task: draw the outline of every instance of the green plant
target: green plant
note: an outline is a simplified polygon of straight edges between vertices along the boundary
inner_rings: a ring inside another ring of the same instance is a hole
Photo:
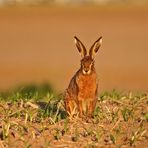
[[[132,115],[132,110],[128,109],[130,108],[124,107],[121,111],[124,121],[128,121],[129,119]]]
[[[55,140],[60,140],[62,135],[61,131],[57,128],[55,129],[56,131],[54,135]]]
[[[68,132],[69,129],[68,126],[69,119],[68,118],[64,120],[64,127],[62,131],[62,135],[63,135]]]
[[[10,123],[8,122],[6,123],[2,126],[2,140],[5,140],[7,137],[8,139],[10,127]]]
[[[76,126],[74,136],[72,136],[72,140],[73,142],[77,142],[79,138],[79,134],[78,129]]]
[[[114,135],[110,134],[110,139],[113,143],[114,145],[116,141],[116,140]]]

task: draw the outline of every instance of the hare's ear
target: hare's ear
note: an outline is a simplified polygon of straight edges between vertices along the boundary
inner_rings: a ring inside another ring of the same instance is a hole
[[[98,51],[102,43],[102,35],[98,40],[97,39],[91,47],[89,51],[89,54],[93,59],[94,57]]]
[[[81,41],[75,36],[74,37],[76,46],[78,50],[82,57],[86,56],[87,52],[86,48],[85,47]]]

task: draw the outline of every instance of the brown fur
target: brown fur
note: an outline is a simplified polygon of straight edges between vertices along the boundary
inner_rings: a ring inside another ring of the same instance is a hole
[[[71,80],[67,90],[66,89],[65,96],[65,104],[66,110],[69,114],[73,115],[78,113],[81,118],[84,114],[85,115],[89,117],[92,117],[96,104],[97,100],[98,87],[97,76],[94,66],[94,58],[93,60],[94,55],[98,50],[101,44],[101,41],[102,37],[101,37],[94,43],[89,52],[89,55],[87,55],[87,52],[85,47],[80,40],[76,37],[75,36],[76,41],[76,45],[78,49],[82,56],[81,65],[80,69],[78,70]]]

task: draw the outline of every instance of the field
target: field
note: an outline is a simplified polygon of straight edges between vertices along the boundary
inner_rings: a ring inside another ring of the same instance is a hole
[[[85,6],[87,7],[73,6],[68,7],[62,6],[33,6],[1,7],[0,10],[0,148],[31,148],[36,148],[77,147],[94,148],[102,147],[113,148],[111,147],[122,148],[130,147],[143,148],[148,148],[148,64],[147,60],[148,50],[148,6],[110,6]],[[99,36],[103,36],[103,42],[99,52],[95,58],[95,65],[99,79],[99,93],[97,105],[94,114],[93,120],[85,120],[77,117],[73,118],[67,116],[64,108],[63,97],[63,93],[67,86],[71,77],[79,67],[80,56],[73,42],[73,35],[79,37],[88,49]]]
[[[99,78],[99,89],[100,91],[116,89],[128,91],[130,90],[135,91],[147,91],[148,85],[148,64],[147,60],[148,50],[148,43],[147,39],[148,35],[148,7],[119,7],[115,6],[99,7],[92,6],[84,7],[51,7],[53,6],[35,7],[32,6],[28,7],[15,7],[1,8],[0,11],[0,56],[0,89],[7,89],[15,86],[21,84],[49,82],[53,84],[57,91],[63,91],[67,86],[71,77],[78,68],[79,68],[80,56],[75,46],[73,37],[75,36],[79,37],[86,47],[90,48],[94,41],[103,35],[103,43],[98,53],[95,58],[95,65]]]
[[[33,147],[33,148],[38,147],[42,148],[53,147],[84,147],[88,148],[103,147],[115,147],[119,148],[124,147],[129,147],[146,148],[148,145],[148,93],[141,93],[133,94],[132,92],[126,93],[122,92],[118,92],[114,90],[110,92],[106,92],[102,93],[98,99],[97,105],[94,114],[94,118],[91,120],[83,120],[77,117],[73,118],[67,116],[64,107],[62,94],[56,95],[52,89],[49,85],[37,86],[31,85],[24,87],[20,87],[14,90],[8,92],[4,92],[0,94],[0,147],[2,148],[7,147],[16,148],[22,147],[26,148]]]

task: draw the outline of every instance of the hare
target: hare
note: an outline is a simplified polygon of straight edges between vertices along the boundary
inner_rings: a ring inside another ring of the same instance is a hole
[[[91,118],[93,117],[93,113],[96,105],[97,99],[98,87],[97,76],[94,65],[94,57],[95,55],[98,51],[102,43],[102,37],[95,41],[88,53],[82,42],[75,36],[75,38],[74,36],[76,46],[78,50],[81,55],[82,56],[80,69],[78,70],[71,80],[67,89],[66,90],[65,95],[65,99],[64,101],[66,110],[69,115],[72,115],[77,114],[81,117],[86,117],[84,116]]]

